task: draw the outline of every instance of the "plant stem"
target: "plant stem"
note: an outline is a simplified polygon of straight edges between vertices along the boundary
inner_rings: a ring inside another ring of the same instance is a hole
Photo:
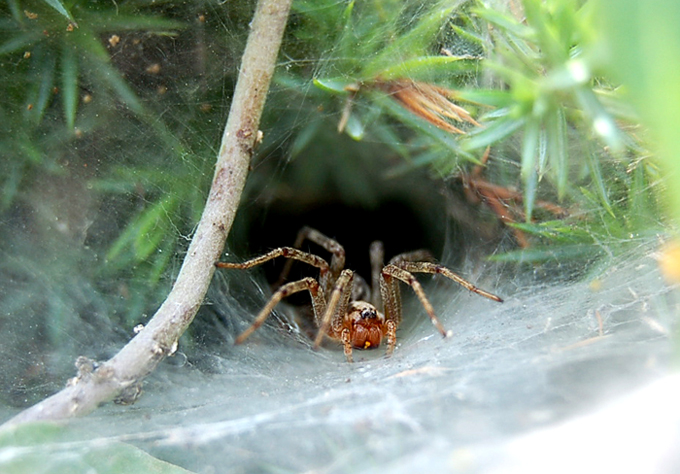
[[[89,413],[101,404],[116,399],[125,402],[133,402],[138,395],[141,381],[151,372],[163,358],[176,350],[178,340],[192,321],[202,303],[215,270],[214,263],[219,259],[237,210],[258,134],[258,127],[277,57],[290,6],[292,0],[260,0],[254,15],[217,161],[213,181],[204,211],[176,281],[169,295],[145,328],[138,334],[112,358],[98,366],[84,357],[77,360],[78,375],[70,380],[66,388],[20,413],[4,425],[11,425],[40,420],[58,420]]]

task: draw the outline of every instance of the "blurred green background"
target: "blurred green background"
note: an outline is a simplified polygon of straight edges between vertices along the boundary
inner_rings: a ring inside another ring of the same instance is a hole
[[[680,216],[680,189],[678,185],[680,157],[680,137],[677,132],[680,121],[680,85],[677,80],[680,75],[680,32],[676,26],[680,20],[680,4],[671,0],[659,0],[647,2],[601,0],[598,12],[598,24],[601,31],[601,52],[607,63],[607,69],[622,86],[627,100],[635,106],[648,130],[647,144],[662,167],[664,179],[664,193],[667,213],[675,223]]]

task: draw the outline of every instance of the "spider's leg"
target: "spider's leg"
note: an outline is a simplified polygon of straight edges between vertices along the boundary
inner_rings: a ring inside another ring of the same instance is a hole
[[[392,276],[384,273],[384,268],[381,264],[378,275],[380,279],[380,292],[385,304],[385,312],[388,320],[393,319],[397,324],[401,323],[402,306],[401,305],[401,297],[398,285]],[[413,262],[420,261],[429,262],[434,261],[434,257],[430,251],[425,249],[420,249],[399,254],[390,259],[389,264],[401,268],[404,262]]]
[[[418,250],[412,251],[402,253],[397,255],[390,259],[389,263],[399,266],[403,262],[434,262],[434,257],[430,251],[425,249]]]
[[[288,264],[293,260],[297,260],[306,263],[319,269],[319,281],[324,289],[328,285],[328,281],[330,269],[328,263],[322,258],[316,255],[305,252],[295,248],[287,247],[280,247],[269,252],[261,256],[253,258],[242,263],[228,262],[216,262],[215,265],[218,268],[235,269],[248,269],[264,263],[275,258],[280,257],[288,258]],[[279,284],[277,287],[283,286]]]
[[[425,293],[421,285],[410,272],[393,264],[389,264],[383,268],[382,273],[384,283],[380,288],[385,288],[383,292],[383,298],[385,301],[385,312],[387,321],[393,320],[397,325],[401,319],[401,303],[396,279],[409,285],[413,289],[434,325],[441,334],[446,337],[447,333],[435,314],[434,310]],[[398,315],[398,319],[394,318],[389,315],[393,312]]]
[[[289,259],[285,264],[283,269],[275,286],[282,286],[289,274],[292,267],[293,261]],[[299,231],[295,241],[293,247],[297,249],[300,249],[305,239],[304,228]]]
[[[327,303],[326,310],[321,320],[317,322],[319,330],[314,342],[314,348],[319,347],[324,335],[330,331],[336,337],[342,338],[342,322],[348,307],[352,290],[352,284],[354,273],[348,269],[342,271],[331,293]]]
[[[374,241],[370,247],[371,279],[371,301],[374,306],[379,309],[383,309],[380,288],[380,279],[381,271],[384,265],[384,249],[382,241]]]
[[[429,262],[412,262],[404,261],[395,265],[409,273],[419,273],[440,274],[454,281],[468,290],[486,298],[499,302],[503,302],[502,298],[498,296],[477,287],[471,283],[442,265]]]
[[[391,355],[396,345],[396,330],[402,319],[401,295],[397,280],[389,273],[384,271],[385,266],[381,271],[380,276],[380,291],[386,322],[385,322],[387,345],[386,355]]]
[[[271,313],[275,306],[284,298],[292,294],[305,290],[309,291],[311,296],[315,314],[319,313],[322,314],[325,312],[325,300],[323,294],[319,289],[319,282],[310,276],[298,281],[288,283],[282,286],[274,293],[265,307],[260,312],[251,326],[238,336],[235,341],[235,345],[243,342],[256,330],[260,327]]]
[[[353,351],[351,341],[351,333],[349,329],[343,328],[341,335],[341,340],[343,344],[344,349],[344,353],[349,363],[353,362],[352,353]]]
[[[263,255],[251,259],[241,263],[231,262],[216,262],[215,266],[219,268],[236,269],[248,269],[264,263],[275,258],[280,257],[296,260],[309,264],[320,269],[322,275],[328,274],[329,266],[327,262],[322,258],[316,255],[302,251],[298,249],[289,247],[279,247]]]
[[[304,226],[298,233],[294,246],[297,249],[301,248],[304,241],[308,240],[320,246],[332,254],[330,267],[331,277],[327,282],[321,281],[322,285],[327,295],[331,289],[332,281],[335,281],[344,267],[345,261],[345,250],[337,241],[312,228]],[[290,271],[292,265],[292,261],[288,261],[284,267],[279,279],[279,284],[283,283],[287,277]]]
[[[390,356],[393,352],[396,346],[396,335],[397,325],[394,320],[387,320],[386,323],[387,330],[386,333],[387,345],[386,356]]]
[[[397,325],[401,323],[402,318],[401,315],[402,311],[400,290],[392,274],[384,272],[387,267],[385,267],[381,270],[380,281],[380,290],[382,302],[384,306],[384,312],[386,321],[394,321]]]

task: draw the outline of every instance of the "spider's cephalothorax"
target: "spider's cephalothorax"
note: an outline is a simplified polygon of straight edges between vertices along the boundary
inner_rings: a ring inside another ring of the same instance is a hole
[[[398,282],[403,282],[411,286],[431,320],[441,334],[446,337],[447,333],[437,318],[431,304],[413,273],[440,274],[454,281],[470,291],[498,302],[502,302],[502,298],[478,288],[443,266],[433,262],[430,252],[420,250],[401,254],[391,259],[387,265],[383,265],[384,252],[381,241],[371,244],[370,254],[372,271],[371,287],[359,276],[352,271],[344,268],[345,251],[338,242],[306,226],[300,231],[293,247],[281,247],[242,263],[216,262],[218,268],[247,269],[279,257],[289,258],[282,273],[280,282],[284,282],[294,259],[319,268],[319,279],[308,277],[280,285],[250,327],[237,337],[236,344],[240,343],[262,325],[273,309],[283,298],[300,291],[308,291],[311,296],[315,322],[319,330],[314,342],[315,347],[319,346],[324,336],[342,342],[348,362],[352,361],[352,348],[366,349],[379,347],[384,337],[387,341],[387,355],[391,354],[396,346],[396,330],[402,319],[401,299]],[[321,246],[332,254],[330,265],[322,257],[299,250],[306,239]]]
[[[387,325],[385,323],[385,316],[381,313],[371,304],[364,301],[354,301],[349,304],[347,312],[343,319],[343,325],[342,330],[347,329],[349,332],[351,345],[356,348],[366,349],[379,347]]]

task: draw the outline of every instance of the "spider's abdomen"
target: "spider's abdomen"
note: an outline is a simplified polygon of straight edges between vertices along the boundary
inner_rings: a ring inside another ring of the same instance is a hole
[[[375,307],[369,303],[362,301],[355,301],[350,304],[345,320],[345,325],[350,331],[350,337],[351,343],[354,348],[367,349],[371,349],[379,347],[383,336],[385,319],[383,314],[377,311]]]

